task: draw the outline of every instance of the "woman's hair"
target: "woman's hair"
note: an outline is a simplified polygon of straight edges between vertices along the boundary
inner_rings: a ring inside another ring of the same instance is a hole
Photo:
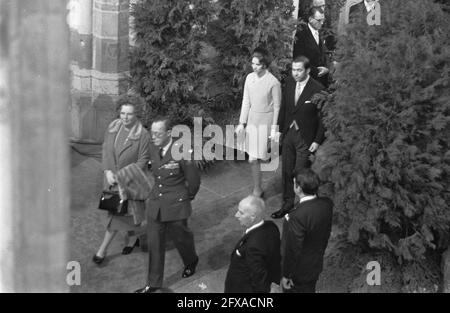
[[[270,65],[271,61],[269,58],[268,51],[262,48],[256,48],[253,53],[252,56],[252,58],[257,58],[262,65],[264,65],[265,68],[268,68]]]
[[[139,120],[142,116],[144,104],[144,102],[142,98],[136,95],[130,94],[123,94],[121,95],[120,95],[117,101],[117,110],[120,114],[121,107],[125,105],[133,106],[134,108],[134,113]]]

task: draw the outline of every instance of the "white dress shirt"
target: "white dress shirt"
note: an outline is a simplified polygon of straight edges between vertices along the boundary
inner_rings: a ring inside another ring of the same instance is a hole
[[[296,106],[299,99],[305,87],[309,80],[309,76],[310,78],[309,74],[308,76],[304,81],[296,83],[295,94],[295,101],[294,105]],[[295,118],[289,127],[290,128],[295,127],[296,130],[299,130],[299,127],[295,120]]]
[[[161,155],[164,156],[168,150],[170,146],[172,143],[172,138],[170,138],[170,140],[167,145],[162,148],[162,150]]]
[[[245,234],[246,234],[252,230],[263,225],[264,221],[265,220],[260,221],[259,223],[255,224],[250,227],[246,229]]]
[[[311,25],[311,24],[308,23],[308,26],[315,40],[317,45],[319,45],[319,34],[318,30],[314,29]]]
[[[305,80],[301,82],[297,82],[296,84],[295,95],[295,105],[296,105],[298,100],[300,97],[305,87],[309,80],[309,74],[308,76]]]

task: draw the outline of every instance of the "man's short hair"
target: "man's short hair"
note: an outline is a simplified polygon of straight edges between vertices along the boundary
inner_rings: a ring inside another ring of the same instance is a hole
[[[319,7],[310,7],[307,14],[308,20],[310,17],[314,18],[314,17],[317,12],[321,14],[324,14],[324,11]]]
[[[316,8],[319,9],[320,12],[323,13],[324,13],[323,7],[321,6],[326,6],[326,2],[324,1],[323,0],[323,4],[319,5],[316,4],[318,3],[314,3],[317,1],[312,0],[311,6]]]
[[[293,59],[292,63],[303,63],[305,70],[310,69],[311,65],[310,66],[310,61],[306,56],[300,55]]]
[[[296,172],[295,178],[295,182],[297,186],[299,186],[302,190],[304,194],[311,195],[315,195],[317,192],[320,185],[320,180],[318,176],[312,169],[308,168],[304,168]]]
[[[171,119],[167,116],[163,115],[158,115],[153,119],[152,123],[163,122],[164,122],[165,127],[166,131],[171,130],[173,126]]]
[[[256,48],[253,53],[252,56],[252,58],[257,58],[261,64],[265,66],[265,68],[268,68],[270,66],[271,60],[269,59],[269,55],[267,50],[263,48]]]

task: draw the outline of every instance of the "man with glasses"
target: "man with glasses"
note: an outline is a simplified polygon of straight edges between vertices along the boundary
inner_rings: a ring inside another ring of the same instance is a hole
[[[349,23],[362,23],[366,25],[367,25],[367,16],[371,11],[375,9],[377,4],[378,0],[354,0],[352,1],[348,1],[350,6],[349,15]]]
[[[302,55],[306,57],[310,60],[311,68],[310,74],[315,79],[320,82],[323,86],[328,87],[328,76],[329,70],[326,64],[326,48],[319,32],[324,22],[325,18],[323,11],[320,8],[314,7],[309,10],[308,17],[308,23],[301,31],[297,32],[294,43],[293,56],[294,60],[298,56]]]
[[[151,137],[153,145],[150,146],[149,153],[151,165],[151,170],[155,178],[155,183],[150,196],[146,204],[147,208],[148,239],[149,253],[149,263],[147,285],[135,292],[142,293],[152,293],[162,288],[165,257],[165,240],[166,230],[169,234],[184,263],[183,278],[191,277],[195,272],[199,260],[195,248],[193,235],[192,231],[188,228],[187,221],[192,211],[191,202],[198,192],[200,185],[200,176],[197,168],[191,159],[178,159],[173,151],[179,152],[178,144],[173,142],[171,134],[171,121],[166,117],[157,117],[151,125]]]

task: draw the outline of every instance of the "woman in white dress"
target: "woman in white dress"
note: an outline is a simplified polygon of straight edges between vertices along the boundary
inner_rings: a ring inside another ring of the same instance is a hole
[[[252,66],[253,72],[247,75],[245,82],[241,112],[239,121],[239,125],[236,129],[236,133],[241,136],[245,130],[245,150],[248,154],[252,172],[252,176],[254,184],[253,191],[253,195],[263,198],[264,194],[261,184],[261,179],[260,160],[269,160],[268,147],[269,136],[273,138],[277,130],[277,121],[281,103],[281,84],[274,75],[269,72],[268,68],[270,64],[267,52],[260,49],[256,49],[252,56]]]

